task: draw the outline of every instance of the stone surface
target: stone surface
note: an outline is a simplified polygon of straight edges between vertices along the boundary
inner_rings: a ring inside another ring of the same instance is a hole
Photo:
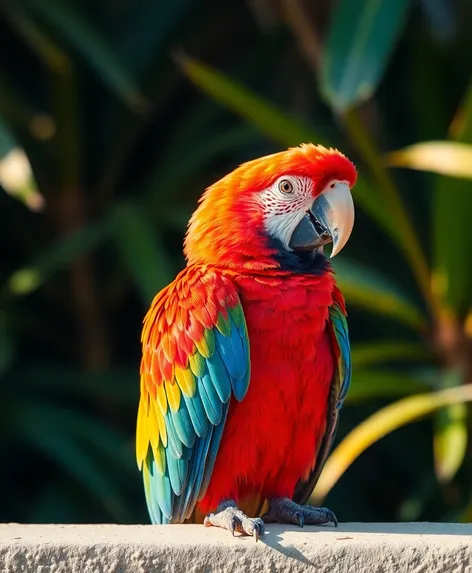
[[[198,525],[141,526],[97,525],[44,525],[0,524],[0,572],[68,573],[83,572],[89,573],[218,572],[283,572],[314,571],[321,573],[472,573],[472,525],[415,523],[411,524],[342,524],[336,529],[325,527],[307,527],[303,529],[277,525],[268,526],[269,532],[257,543],[251,538],[233,537],[227,532]]]

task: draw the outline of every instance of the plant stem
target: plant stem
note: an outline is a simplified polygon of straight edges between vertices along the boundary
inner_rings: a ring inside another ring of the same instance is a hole
[[[426,258],[402,201],[393,181],[384,165],[380,155],[362,123],[356,110],[349,110],[342,117],[345,126],[353,142],[379,184],[379,191],[397,227],[401,247],[409,263],[416,281],[433,317],[439,317],[439,305],[433,294],[431,287],[431,273]]]

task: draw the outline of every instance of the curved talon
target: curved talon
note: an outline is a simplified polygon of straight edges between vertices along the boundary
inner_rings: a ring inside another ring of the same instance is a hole
[[[235,532],[237,528],[238,524],[238,521],[236,517],[234,517],[230,522],[229,526],[229,530],[234,538],[235,535]]]
[[[236,531],[242,534],[254,537],[257,542],[260,537],[265,531],[264,521],[259,518],[248,518],[243,512],[230,502],[225,502],[219,506],[215,513],[211,513],[204,518],[204,526],[214,526],[226,529],[234,536]]]
[[[326,521],[326,523],[330,523],[329,522],[333,523],[334,527],[338,527],[338,521],[336,515],[332,511],[327,508],[318,508],[325,513]],[[310,507],[312,506],[308,505],[304,506],[308,511],[313,508]]]
[[[338,527],[338,521],[336,516],[332,511],[328,510],[329,511],[328,516],[330,517],[330,521],[334,524],[334,527]]]
[[[280,523],[292,523],[301,527],[305,525],[319,525],[331,522],[337,527],[338,522],[334,513],[329,509],[322,507],[321,508],[308,505],[300,505],[288,498],[273,498],[270,502],[269,511],[263,516],[266,521],[274,521]]]
[[[304,517],[302,513],[298,511],[296,512],[295,512],[293,517],[294,517],[295,524],[302,528],[304,527]]]

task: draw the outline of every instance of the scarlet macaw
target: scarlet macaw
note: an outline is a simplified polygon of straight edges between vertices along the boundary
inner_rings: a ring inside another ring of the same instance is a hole
[[[249,498],[269,502],[263,520],[299,524],[338,523],[331,510],[304,505],[318,478],[330,448],[351,376],[350,349],[344,301],[322,248],[332,241],[332,257],[343,248],[353,229],[354,211],[351,189],[357,179],[354,165],[339,151],[311,144],[306,144],[245,163],[207,189],[189,223],[184,246],[187,265],[174,281],[156,296],[146,316],[142,333],[141,392],[137,423],[137,463],[142,472],[148,510],[153,523],[183,523],[196,509],[206,517],[204,523],[259,537],[265,529],[261,517],[249,517],[237,506]]]

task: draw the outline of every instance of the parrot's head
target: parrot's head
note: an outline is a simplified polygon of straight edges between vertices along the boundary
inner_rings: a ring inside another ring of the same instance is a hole
[[[191,219],[185,241],[185,253],[189,263],[210,263],[250,270],[261,270],[265,268],[276,268],[282,265],[295,266],[297,261],[312,258],[322,251],[324,245],[332,243],[331,257],[339,253],[349,238],[354,224],[354,208],[351,191],[357,176],[355,166],[339,151],[312,144],[303,144],[298,147],[247,162],[207,189],[200,200],[200,204]]]

